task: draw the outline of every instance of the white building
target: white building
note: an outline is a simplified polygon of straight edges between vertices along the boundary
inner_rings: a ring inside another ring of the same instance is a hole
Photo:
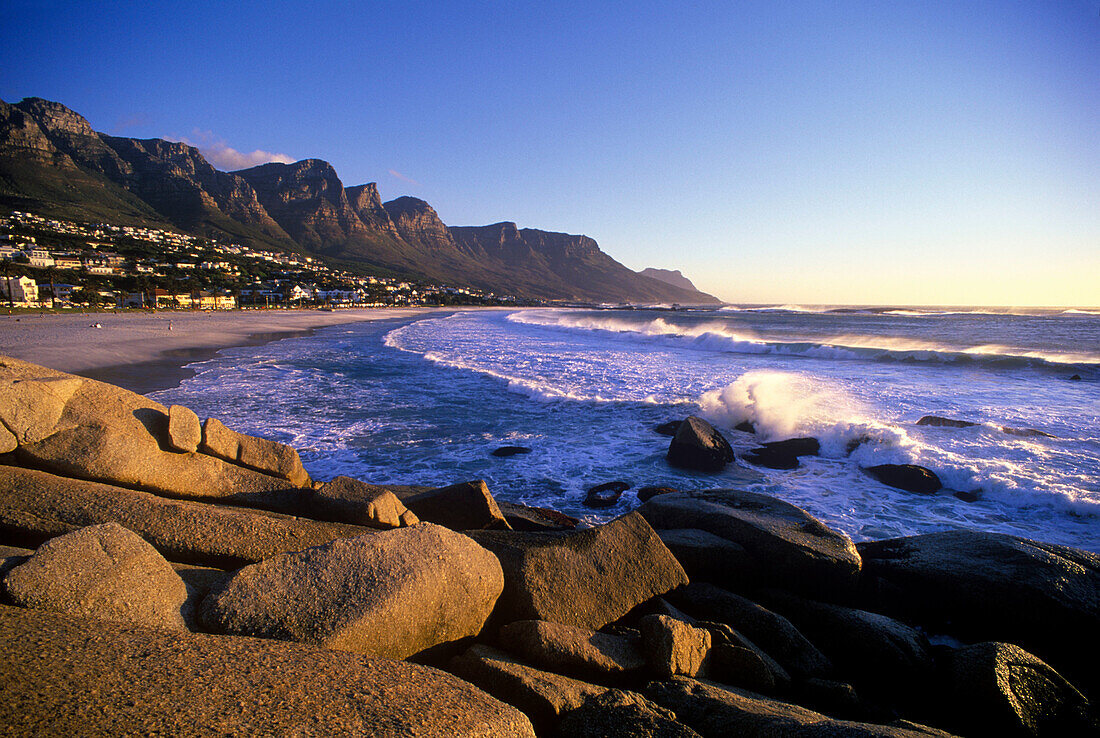
[[[23,276],[18,277],[0,277],[0,293],[5,301],[10,300],[16,304],[26,305],[38,302],[38,289],[35,280]]]

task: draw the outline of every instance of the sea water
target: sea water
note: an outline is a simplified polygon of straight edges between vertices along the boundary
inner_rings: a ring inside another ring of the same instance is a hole
[[[179,387],[152,395],[161,402],[185,404],[238,430],[294,444],[315,479],[349,475],[371,482],[440,485],[481,478],[500,499],[556,508],[594,524],[637,507],[636,488],[650,484],[687,489],[734,487],[774,495],[799,506],[858,541],[960,528],[1001,532],[1100,552],[1100,311],[764,307],[742,306],[710,310],[566,310],[534,309],[433,314],[420,320],[342,325],[260,347],[231,349],[192,367],[198,373]],[[813,435],[823,444],[820,457],[803,457],[797,470],[781,471],[753,467],[741,460],[716,474],[673,469],[665,460],[669,439],[654,432],[653,426],[693,414],[705,417],[726,436],[739,456],[761,442]],[[936,496],[917,495],[885,486],[864,473],[865,466],[911,462],[934,470],[946,485]],[[617,479],[633,485],[615,507],[597,512],[582,505],[587,487]],[[965,428],[916,425],[927,414],[976,423]],[[530,454],[498,459],[490,453],[504,444],[530,447]],[[743,420],[753,423],[755,434],[733,429]],[[977,494],[976,502],[957,498],[955,491]]]

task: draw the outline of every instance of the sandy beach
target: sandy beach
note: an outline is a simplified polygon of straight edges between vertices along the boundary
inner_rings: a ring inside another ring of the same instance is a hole
[[[181,366],[212,356],[217,350],[228,347],[264,343],[331,325],[412,317],[433,310],[425,308],[368,308],[333,311],[313,310],[281,310],[206,312],[94,313],[80,314],[28,314],[0,317],[0,353],[60,370],[116,384],[140,393],[168,388],[191,374]]]

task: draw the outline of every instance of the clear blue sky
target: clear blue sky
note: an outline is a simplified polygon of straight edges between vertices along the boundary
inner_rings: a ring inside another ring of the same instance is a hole
[[[328,159],[347,185],[376,180],[386,200],[406,193],[426,200],[453,226],[515,220],[520,226],[587,234],[631,268],[680,268],[703,289],[735,302],[807,303],[1093,305],[1100,303],[1100,0],[636,3],[603,2],[109,3],[4,0],[0,7],[0,97],[10,102],[32,95],[57,100],[86,116],[96,129],[123,136],[184,138],[221,154]]]

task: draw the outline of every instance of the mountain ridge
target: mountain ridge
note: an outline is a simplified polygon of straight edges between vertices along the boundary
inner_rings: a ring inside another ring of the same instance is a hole
[[[62,104],[38,98],[26,98],[15,105],[0,101],[0,205],[54,216],[132,225],[170,226],[195,235],[223,237],[254,246],[326,257],[363,269],[476,287],[523,297],[588,301],[716,303],[710,295],[633,272],[605,253],[590,237],[520,228],[509,222],[480,226],[448,227],[427,202],[406,195],[383,203],[375,182],[345,187],[330,162],[309,158],[289,164],[270,163],[232,172],[216,170],[194,146],[162,139],[134,139],[95,132],[86,119]]]

